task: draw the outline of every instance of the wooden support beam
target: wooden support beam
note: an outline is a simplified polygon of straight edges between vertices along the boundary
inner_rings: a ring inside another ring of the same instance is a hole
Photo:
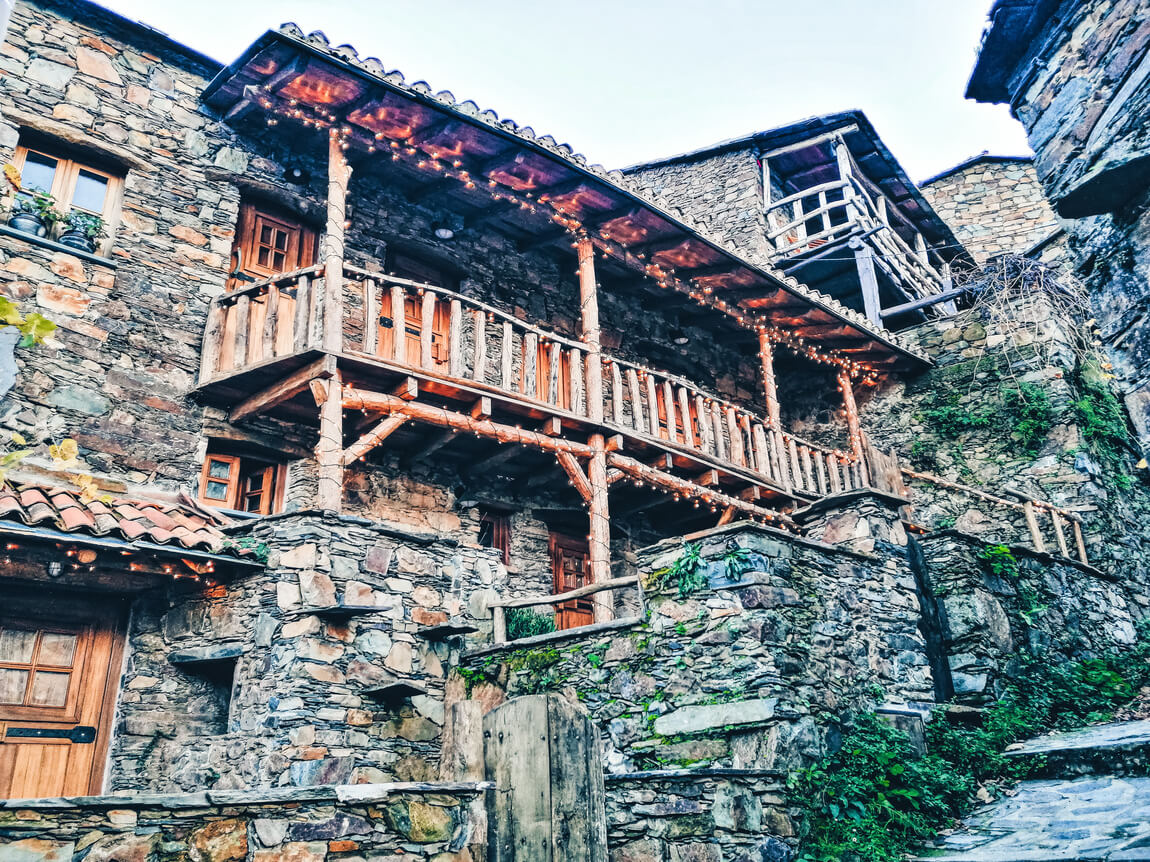
[[[290,399],[307,389],[312,381],[331,378],[336,370],[336,360],[334,356],[326,355],[293,373],[286,378],[243,400],[230,411],[229,420],[233,423],[237,423],[251,416],[265,412]]]
[[[785,514],[768,510],[741,499],[713,489],[703,488],[688,480],[665,473],[627,456],[612,453],[606,456],[608,465],[618,469],[639,480],[656,487],[694,499],[701,499],[704,503],[732,507],[737,511],[744,512],[754,517],[798,530],[791,518]]]
[[[715,486],[719,484],[719,471],[714,469],[708,469],[694,479],[696,483],[704,487]]]
[[[607,461],[608,455],[603,434],[593,434],[588,438],[592,452],[588,465],[588,477],[591,495],[588,501],[590,527],[588,536],[589,550],[589,574],[593,583],[610,580],[610,519],[608,498]],[[595,622],[605,622],[613,617],[613,600],[610,593],[599,593],[594,605]]]
[[[1033,502],[1029,500],[1025,500],[1022,504],[1022,508],[1034,549],[1040,553],[1044,553],[1047,549],[1036,518],[1035,509]]]
[[[340,138],[333,127],[329,135],[327,215],[324,243],[323,327],[322,346],[326,351],[337,353],[342,351],[343,307],[342,288],[345,237],[346,209],[348,186],[352,170],[344,155]]]
[[[341,509],[343,486],[343,404],[340,396],[341,382],[339,370],[335,370],[331,378],[323,381],[311,381],[324,389],[324,398],[320,408],[320,425],[316,451],[318,479],[317,486],[317,509],[339,513]],[[396,398],[399,403],[408,403]]]
[[[322,408],[328,397],[328,390],[323,380],[312,379],[308,385],[314,400],[317,406]]]
[[[858,411],[853,392],[853,386],[849,373],[841,370],[838,375],[838,385],[842,394],[851,450],[855,460],[861,463],[863,456],[863,440]]]
[[[557,461],[568,477],[576,490],[585,501],[590,502],[595,495],[587,475],[576,458],[568,453],[561,452],[556,454]]]
[[[475,419],[467,415],[415,401],[406,402],[395,396],[349,388],[344,394],[344,406],[350,410],[365,410],[386,413],[401,413],[416,421],[490,438],[502,443],[516,443],[549,452],[566,451],[580,458],[590,458],[593,452],[589,445],[560,438],[548,437],[538,432],[481,419]]]
[[[588,345],[585,370],[587,410],[587,417],[594,424],[601,424],[604,420],[601,344],[601,334],[596,277],[594,265],[594,247],[590,239],[582,238],[578,244],[578,264],[580,299],[580,330],[581,340]]]
[[[562,432],[562,420],[558,417],[548,417],[544,422],[540,431],[548,436],[554,437],[561,436]]]
[[[736,509],[728,505],[723,511],[718,520],[716,526],[722,526],[729,523],[734,520],[734,518],[737,513]]]
[[[468,478],[478,478],[494,470],[521,452],[516,445],[506,445],[500,447],[496,452],[484,459],[471,465],[467,470]]]
[[[374,429],[363,435],[354,443],[343,451],[341,462],[344,468],[365,455],[372,449],[401,427],[407,420],[406,416],[396,414],[388,416],[376,425]]]
[[[620,434],[617,434],[606,437],[605,444],[607,452],[615,452],[623,450],[625,441],[624,435]]]
[[[492,411],[492,399],[488,396],[481,396],[475,403],[470,410],[470,414],[473,418],[480,419],[485,419],[490,418]]]
[[[570,235],[568,230],[564,228],[558,229],[546,230],[518,243],[517,247],[520,252],[528,252],[550,244]]]
[[[759,335],[760,354],[763,377],[767,418],[770,425],[775,428],[781,429],[781,418],[773,360],[774,350],[769,336],[765,330],[760,330]]]
[[[856,248],[854,252],[861,287],[865,315],[869,321],[877,326],[881,326],[882,320],[880,295],[873,255],[873,251],[869,245],[863,244],[861,248]]]
[[[419,392],[419,387],[417,378],[409,376],[404,378],[398,386],[393,390],[393,394],[407,401],[415,400],[418,396]]]
[[[453,430],[447,430],[429,440],[423,447],[406,459],[407,464],[414,464],[425,460],[455,439],[457,433]]]

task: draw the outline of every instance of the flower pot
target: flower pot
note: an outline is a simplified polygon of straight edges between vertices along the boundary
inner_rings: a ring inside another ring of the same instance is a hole
[[[38,236],[43,236],[47,234],[46,226],[38,217],[31,213],[24,212],[20,212],[11,215],[8,220],[7,225],[19,231],[29,233]]]
[[[59,242],[64,245],[90,253],[94,251],[96,245],[83,232],[76,230],[70,230],[62,233],[59,238]]]

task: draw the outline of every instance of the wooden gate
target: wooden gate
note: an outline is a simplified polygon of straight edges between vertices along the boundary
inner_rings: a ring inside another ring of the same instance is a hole
[[[483,719],[486,777],[497,785],[489,797],[489,862],[607,862],[605,795],[601,744],[597,728],[586,714],[558,695],[536,695],[514,699],[489,712]]]
[[[101,792],[105,758],[122,657],[121,613],[116,605],[92,600],[4,595],[0,597],[0,733],[0,798],[33,798],[97,794]]]

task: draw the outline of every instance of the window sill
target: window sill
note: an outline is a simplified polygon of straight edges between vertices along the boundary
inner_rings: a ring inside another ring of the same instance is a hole
[[[39,246],[54,251],[65,253],[87,261],[113,269],[117,269],[117,263],[107,258],[77,249],[52,240],[12,228],[5,224],[0,224],[0,235],[21,239],[32,245]]]

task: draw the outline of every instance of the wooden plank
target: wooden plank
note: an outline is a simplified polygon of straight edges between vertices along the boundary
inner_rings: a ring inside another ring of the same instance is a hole
[[[669,380],[664,380],[662,386],[663,403],[666,415],[666,423],[668,434],[668,438],[672,443],[676,443],[680,442],[679,426],[676,414],[674,388]]]
[[[476,700],[461,700],[445,705],[439,769],[439,781],[479,782],[484,780],[483,708]]]
[[[759,473],[776,479],[776,472],[770,456],[770,449],[764,426],[760,422],[756,422],[751,430]]]
[[[696,420],[699,434],[701,450],[709,455],[715,452],[713,430],[707,410],[705,400],[701,394],[696,394],[694,399]]]
[[[650,372],[645,375],[645,381],[647,401],[648,421],[648,430],[651,436],[658,439],[660,436],[658,401],[655,378]]]
[[[449,306],[448,341],[448,372],[450,376],[457,378],[463,378],[463,362],[461,341],[462,335],[462,303],[457,299],[451,299]]]
[[[1025,500],[1022,504],[1022,509],[1034,549],[1041,553],[1046,552],[1046,545],[1040,531],[1035,512],[1033,501],[1029,500]]]
[[[1070,558],[1069,550],[1063,526],[1062,518],[1056,511],[1050,511],[1051,518],[1054,526],[1054,530],[1059,549],[1060,555],[1066,558]]]
[[[635,576],[627,576],[619,578],[610,579],[585,585],[566,592],[555,594],[528,596],[514,599],[498,600],[489,603],[489,607],[518,608],[560,604],[577,599],[607,591],[630,587],[639,587],[639,579]]]
[[[520,392],[529,398],[533,399],[537,398],[537,379],[538,335],[531,331],[524,333],[523,342],[522,359],[520,381]]]
[[[1082,531],[1081,524],[1076,520],[1072,520],[1072,527],[1076,546],[1080,561],[1084,564],[1089,565],[1089,561]]]
[[[219,365],[224,327],[225,307],[218,302],[213,302],[210,306],[201,351],[199,378],[200,383],[208,382],[219,370]]]
[[[548,348],[547,402],[554,405],[559,405],[559,399],[562,345],[553,341]]]
[[[818,492],[820,496],[825,496],[828,492],[828,481],[826,471],[826,465],[824,460],[820,453],[815,452],[813,458],[816,470],[818,486]]]
[[[863,248],[854,250],[855,260],[860,282],[864,308],[864,314],[871,323],[877,326],[881,326],[882,319],[879,289],[873,257],[873,251],[870,246],[864,244]]]
[[[237,299],[235,307],[235,324],[233,356],[233,368],[238,370],[246,367],[249,363],[248,351],[249,347],[250,305],[250,298],[246,295]]]
[[[838,467],[838,462],[835,456],[828,454],[825,457],[830,483],[831,494],[841,493],[842,485]]]
[[[396,414],[387,416],[370,431],[362,436],[342,452],[341,464],[346,467],[365,455],[376,446],[406,423],[408,417]]]
[[[725,415],[728,435],[730,443],[730,453],[729,460],[739,466],[746,466],[746,458],[736,413],[733,407],[727,406],[724,411]]]
[[[615,424],[620,427],[625,427],[626,423],[624,417],[623,402],[624,398],[622,376],[618,363],[610,361],[611,375],[611,383],[612,417]]]
[[[405,292],[403,287],[393,284],[390,290],[391,315],[393,336],[393,346],[392,357],[395,362],[401,364],[407,365],[406,347],[407,335],[405,300]]]
[[[584,237],[579,240],[577,248],[578,262],[581,340],[587,344],[585,376],[587,395],[587,417],[593,423],[599,424],[603,423],[604,403],[601,353],[601,336],[597,284],[594,263],[594,246],[589,238]]]
[[[261,359],[267,360],[275,357],[279,318],[280,292],[276,285],[272,284],[268,289],[260,353]]]
[[[816,492],[817,487],[814,475],[813,476],[811,450],[807,445],[803,444],[799,446],[799,452],[806,491]]]
[[[475,309],[473,313],[473,354],[472,379],[481,382],[485,382],[486,363],[487,359],[486,330],[487,315],[482,309]]]
[[[679,412],[685,444],[694,449],[701,448],[692,420],[690,405],[690,397],[685,387],[677,387]]]
[[[302,352],[310,345],[310,331],[311,307],[313,299],[312,281],[308,276],[304,275],[297,280],[293,328],[293,344],[295,352]]]
[[[502,325],[501,360],[501,372],[500,376],[501,386],[504,390],[510,392],[514,391],[513,386],[513,341],[514,333],[510,321],[504,321]]]
[[[547,699],[543,694],[514,699],[489,712],[484,719],[484,734],[486,738],[486,775],[500,789],[491,797],[491,834],[496,838],[488,848],[490,862],[521,862],[552,859],[552,818],[551,795],[552,784],[549,765]]]
[[[433,353],[434,321],[435,317],[437,297],[433,290],[424,290],[421,303],[421,312],[419,332],[420,354],[420,367],[429,370],[434,369],[435,364]]]
[[[726,453],[729,449],[724,444],[724,427],[721,412],[717,403],[713,401],[710,406],[711,421],[713,433],[714,447],[714,455],[721,460],[726,460]]]
[[[306,389],[313,380],[332,378],[336,370],[336,358],[329,354],[318,359],[265,389],[248,397],[231,409],[228,419],[233,423],[237,423],[253,415],[265,412],[290,399]]]
[[[568,409],[577,415],[585,415],[583,401],[583,353],[577,348],[570,348],[568,355]]]
[[[593,491],[589,479],[576,459],[568,453],[559,451],[556,455],[558,462],[569,478],[572,485],[585,501],[590,502],[593,496]]]
[[[797,449],[797,445],[793,437],[787,436],[787,445],[789,457],[789,463],[793,480],[793,487],[807,490],[803,485],[803,480],[800,467]]]
[[[765,474],[767,472],[765,468],[755,462],[755,454],[753,444],[753,438],[749,413],[739,412],[739,418],[740,438],[744,444],[745,460],[747,467]]]
[[[793,490],[794,486],[794,478],[789,469],[784,439],[780,430],[769,429],[769,440],[772,446],[774,461],[776,465],[779,479],[788,491]]]
[[[363,351],[370,355],[376,356],[380,313],[378,286],[374,279],[364,278],[363,284],[364,323],[363,340]]]
[[[640,432],[644,430],[645,424],[642,403],[642,396],[637,371],[632,368],[628,368],[626,373],[629,391],[632,416],[632,423],[635,430]]]

